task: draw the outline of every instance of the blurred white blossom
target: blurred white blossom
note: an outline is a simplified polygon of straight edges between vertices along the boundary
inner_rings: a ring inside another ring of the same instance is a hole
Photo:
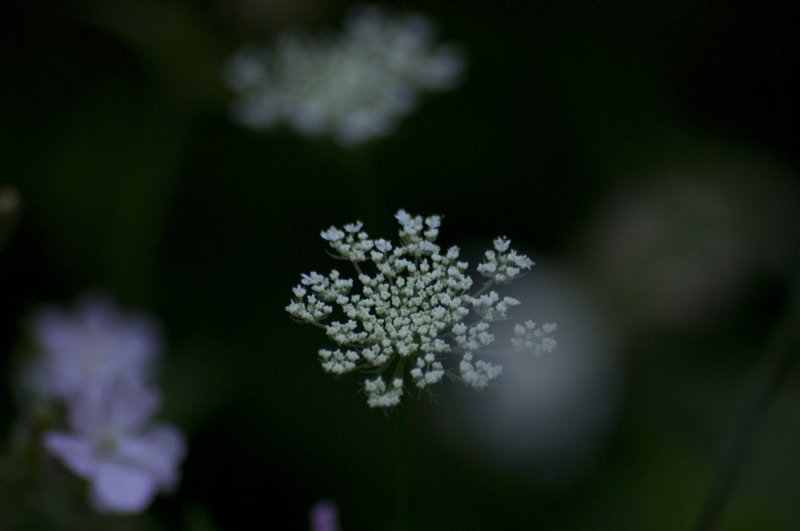
[[[357,271],[357,280],[345,278],[335,269],[325,276],[316,272],[302,275],[300,284],[293,288],[294,300],[285,308],[295,319],[323,328],[336,347],[319,349],[319,357],[324,370],[337,376],[364,369],[374,375],[366,379],[364,386],[369,407],[392,407],[399,403],[404,391],[404,375],[407,371],[416,388],[425,389],[438,382],[447,374],[456,374],[453,367],[444,365],[452,354],[459,358],[456,378],[475,388],[484,388],[503,371],[501,366],[475,356],[514,351],[510,349],[488,352],[485,348],[495,342],[495,336],[490,332],[491,322],[507,319],[508,308],[521,304],[516,298],[501,296],[491,289],[494,285],[509,283],[533,266],[532,260],[510,249],[510,240],[498,237],[477,269],[486,280],[479,290],[469,294],[473,281],[466,273],[469,264],[459,260],[459,249],[453,246],[443,254],[436,242],[441,222],[440,216],[412,216],[400,209],[397,214],[401,243],[397,246],[384,239],[371,239],[358,222],[322,231],[321,235],[331,248],[335,257],[350,261]],[[540,327],[529,321],[512,347],[534,353],[550,352],[557,347],[552,335],[557,325],[548,323]],[[338,307],[337,320],[324,321],[334,314],[334,307]]]
[[[351,147],[392,133],[402,117],[414,111],[419,103],[421,92],[448,90],[457,85],[465,66],[464,54],[458,47],[448,44],[437,44],[433,24],[422,15],[393,13],[376,6],[360,6],[349,11],[342,34],[314,38],[297,32],[285,33],[279,37],[272,48],[251,47],[241,50],[225,65],[224,76],[226,83],[237,95],[232,107],[233,118],[242,125],[264,130],[283,122],[300,134],[311,137],[330,136],[342,146]]]

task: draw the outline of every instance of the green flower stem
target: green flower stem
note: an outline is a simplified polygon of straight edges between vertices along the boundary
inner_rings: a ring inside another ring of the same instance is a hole
[[[397,420],[397,453],[395,479],[395,531],[407,531],[411,529],[409,513],[409,505],[408,501],[409,495],[408,452],[408,416],[407,412],[408,404],[396,408]]]
[[[22,202],[19,193],[16,189],[9,187],[0,188],[0,250],[10,238],[16,224]]]
[[[375,154],[372,146],[365,146],[356,150],[348,150],[337,147],[339,154],[344,175],[353,203],[361,219],[370,226],[376,227],[382,232],[387,232],[392,228],[386,225],[386,213],[391,211],[387,204],[379,172],[376,171]]]
[[[30,505],[31,499],[36,493],[44,480],[45,454],[41,441],[45,432],[50,429],[53,423],[54,413],[51,409],[34,412],[29,412],[28,417],[18,423],[4,452],[5,461],[0,473],[0,517],[6,510],[11,514],[22,514],[31,509]]]
[[[727,505],[732,497],[735,487],[750,456],[755,438],[770,406],[788,379],[798,360],[800,352],[796,343],[798,333],[800,333],[800,276],[796,276],[784,316],[776,326],[765,350],[764,359],[775,360],[773,365],[756,397],[736,439],[730,458],[713,485],[693,528],[697,531],[709,531],[717,528]]]

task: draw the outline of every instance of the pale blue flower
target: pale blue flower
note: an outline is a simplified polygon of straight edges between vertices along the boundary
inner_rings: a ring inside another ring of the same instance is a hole
[[[80,299],[73,310],[66,311],[53,307],[42,309],[34,316],[32,326],[33,338],[40,356],[29,368],[27,375],[27,383],[30,390],[39,395],[69,400],[74,394],[85,391],[89,387],[104,386],[106,382],[122,375],[134,375],[146,379],[151,377],[162,343],[160,329],[153,320],[144,315],[123,313],[112,301],[99,295],[88,295]]]
[[[310,512],[311,531],[340,531],[338,519],[338,513],[336,505],[332,501],[326,500],[321,500],[314,505]]]
[[[88,387],[74,396],[70,403],[69,420],[70,431],[53,430],[45,433],[43,446],[70,470],[90,482],[90,497],[92,505],[98,512],[121,513],[138,513],[144,511],[158,492],[171,490],[178,481],[180,463],[185,455],[186,447],[184,437],[176,427],[163,423],[151,423],[151,418],[160,405],[160,394],[137,379],[123,377],[116,380],[107,380],[104,385]]]

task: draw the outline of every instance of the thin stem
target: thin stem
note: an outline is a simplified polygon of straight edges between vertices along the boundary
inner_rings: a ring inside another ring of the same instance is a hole
[[[371,146],[365,146],[357,150],[353,150],[335,147],[344,173],[345,182],[349,190],[352,201],[363,220],[369,225],[378,229],[386,228],[384,214],[389,210],[386,204],[386,200],[382,188],[382,183],[375,169],[375,154]]]
[[[52,427],[54,410],[48,408],[40,411],[25,411],[13,429],[10,440],[4,452],[7,458],[0,473],[7,477],[0,477],[3,483],[0,493],[0,512],[7,510],[22,512],[33,510],[39,510],[30,505],[31,500],[35,497],[44,479],[45,451],[41,441],[45,432]]]
[[[488,290],[490,288],[495,284],[494,280],[490,279],[482,285],[480,289],[475,292],[475,293],[471,295],[474,297],[478,297]]]
[[[408,405],[401,405],[397,410],[397,456],[395,478],[395,531],[407,531],[411,529],[408,508],[409,486],[408,463],[408,416],[406,410]]]
[[[694,526],[695,531],[710,531],[718,526],[723,513],[733,494],[736,485],[749,458],[756,435],[764,420],[767,411],[787,380],[799,358],[797,345],[792,343],[800,329],[800,277],[796,277],[785,312],[767,345],[764,358],[776,360],[771,371],[768,375],[756,397],[736,439],[730,460],[724,467],[711,489]]]
[[[355,260],[351,260],[351,262],[354,267],[360,280],[361,275],[363,274],[362,270],[358,264]]]
[[[524,351],[520,351],[512,349],[480,349],[474,352],[475,354],[484,355],[494,355],[501,356],[517,354],[520,354]],[[461,353],[465,353],[468,351],[462,350]]]

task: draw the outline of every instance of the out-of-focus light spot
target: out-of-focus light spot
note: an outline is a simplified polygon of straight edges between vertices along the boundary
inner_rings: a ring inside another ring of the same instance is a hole
[[[554,352],[534,357],[516,354],[502,355],[503,373],[490,388],[481,393],[470,395],[451,387],[440,399],[440,407],[431,408],[431,419],[446,441],[478,459],[509,473],[546,483],[567,483],[589,468],[613,425],[624,371],[618,356],[616,326],[607,320],[605,311],[584,286],[582,280],[567,270],[537,265],[534,273],[521,279],[519,288],[509,294],[527,302],[516,309],[512,321],[524,320],[529,316],[546,314],[558,323],[558,347]],[[499,332],[497,346],[507,343],[513,328],[513,322],[509,322],[506,338]]]
[[[652,175],[645,182],[615,193],[600,210],[589,232],[584,265],[617,304],[630,323],[680,326],[702,325],[721,313],[736,300],[750,275],[757,270],[782,270],[798,252],[797,240],[800,205],[797,189],[773,169],[750,165],[696,170],[689,168],[663,175]]]

